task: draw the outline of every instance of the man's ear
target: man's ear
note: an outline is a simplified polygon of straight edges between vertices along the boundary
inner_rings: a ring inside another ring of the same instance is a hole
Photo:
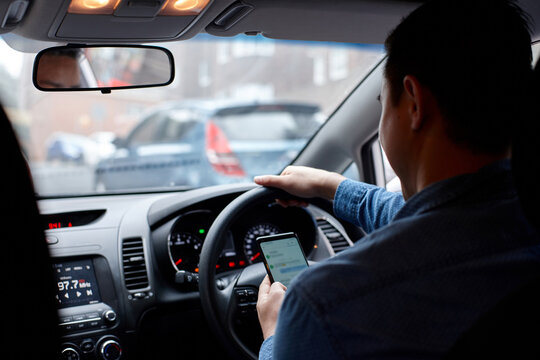
[[[425,117],[426,108],[425,107],[425,93],[426,89],[418,80],[415,76],[410,75],[406,75],[403,80],[404,96],[407,101],[407,110],[412,123],[410,125],[412,130],[417,131],[422,127]]]

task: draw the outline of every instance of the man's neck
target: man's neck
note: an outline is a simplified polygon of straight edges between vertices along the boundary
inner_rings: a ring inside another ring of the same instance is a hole
[[[501,154],[486,154],[474,153],[466,148],[452,144],[448,146],[443,146],[446,144],[440,144],[434,148],[426,147],[424,151],[419,154],[422,160],[416,162],[412,176],[410,178],[409,186],[403,186],[403,191],[405,200],[432,184],[450,178],[464,174],[474,173],[483,167],[497,161],[510,157],[510,152],[508,151]]]

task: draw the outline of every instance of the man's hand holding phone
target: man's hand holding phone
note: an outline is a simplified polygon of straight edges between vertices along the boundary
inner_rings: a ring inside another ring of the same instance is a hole
[[[284,297],[287,288],[283,283],[287,284],[302,271],[309,266],[304,254],[298,238],[295,233],[285,233],[267,236],[263,236],[256,239],[260,247],[268,275],[264,279],[259,288],[259,292],[257,304],[257,311],[264,339],[268,338],[274,334],[277,323],[278,316]]]
[[[262,282],[259,288],[257,306],[257,311],[259,320],[263,334],[264,339],[266,339],[275,333],[279,311],[284,298],[285,294],[287,288],[282,284],[278,282],[271,283],[268,274]]]

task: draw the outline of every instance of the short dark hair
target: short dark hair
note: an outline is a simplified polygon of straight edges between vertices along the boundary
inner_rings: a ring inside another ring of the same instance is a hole
[[[407,16],[390,34],[385,43],[387,54],[385,76],[389,84],[391,101],[396,105],[403,93],[403,78],[407,75],[413,75],[432,92],[441,110],[446,123],[446,135],[455,143],[465,146],[473,151],[483,153],[503,153],[511,143],[513,124],[518,122],[525,112],[523,108],[532,76],[531,63],[531,37],[527,18],[523,11],[511,0],[434,0],[424,4]]]

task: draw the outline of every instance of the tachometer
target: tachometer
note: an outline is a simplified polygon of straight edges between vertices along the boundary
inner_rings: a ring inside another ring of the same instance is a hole
[[[183,270],[191,272],[198,272],[198,266],[200,253],[203,241],[197,236],[189,232],[174,232],[169,235],[169,249],[172,260],[178,270]]]
[[[246,259],[250,264],[256,263],[262,261],[261,256],[260,248],[255,239],[262,236],[277,234],[282,232],[278,227],[272,224],[266,223],[262,223],[254,226],[248,229],[244,238],[243,246]]]

